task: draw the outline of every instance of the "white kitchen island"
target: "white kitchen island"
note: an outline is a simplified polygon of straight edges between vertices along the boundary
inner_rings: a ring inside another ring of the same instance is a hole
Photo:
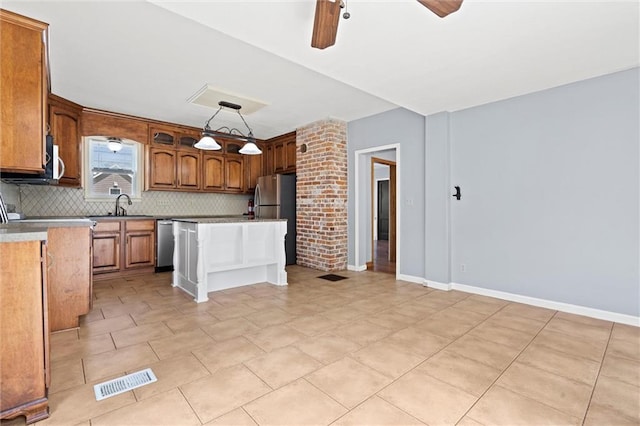
[[[264,282],[279,285],[287,285],[286,261],[284,240],[287,230],[287,221],[275,219],[257,219],[253,220],[220,218],[187,218],[173,220],[173,231],[175,243],[174,258],[173,286],[178,287],[194,297],[197,303],[208,301],[208,292]]]

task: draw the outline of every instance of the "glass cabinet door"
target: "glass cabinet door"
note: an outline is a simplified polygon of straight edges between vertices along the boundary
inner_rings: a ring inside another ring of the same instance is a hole
[[[173,146],[175,141],[175,137],[173,133],[169,131],[160,129],[151,128],[150,131],[153,143],[156,144],[166,146]]]
[[[199,140],[199,135],[195,134],[180,134],[178,137],[178,147],[183,148],[193,148],[194,144],[196,144]]]

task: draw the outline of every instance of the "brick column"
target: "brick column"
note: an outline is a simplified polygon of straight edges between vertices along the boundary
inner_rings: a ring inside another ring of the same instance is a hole
[[[328,119],[310,124],[297,130],[296,144],[297,148],[296,164],[297,186],[297,264],[324,271],[337,271],[347,269],[347,167],[346,122]]]

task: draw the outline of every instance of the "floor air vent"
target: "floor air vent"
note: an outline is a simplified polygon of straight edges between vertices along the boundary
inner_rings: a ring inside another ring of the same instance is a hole
[[[317,278],[324,279],[330,281],[334,281],[332,282],[339,281],[345,279],[347,279],[347,277],[342,276],[334,274],[328,274],[326,275],[320,276]]]
[[[157,381],[156,377],[150,368],[118,378],[102,383],[95,385],[94,390],[97,402],[99,401],[128,391]]]

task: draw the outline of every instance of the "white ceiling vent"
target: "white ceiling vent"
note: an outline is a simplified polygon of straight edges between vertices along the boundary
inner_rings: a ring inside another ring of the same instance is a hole
[[[105,382],[95,385],[94,389],[96,400],[99,401],[128,391],[157,381],[156,377],[150,368],[149,368]]]
[[[248,115],[262,108],[267,105],[266,103],[252,99],[246,98],[221,91],[207,84],[206,84],[187,100],[188,102],[212,108],[217,109],[220,101],[225,101],[241,105],[241,111],[243,115]]]

